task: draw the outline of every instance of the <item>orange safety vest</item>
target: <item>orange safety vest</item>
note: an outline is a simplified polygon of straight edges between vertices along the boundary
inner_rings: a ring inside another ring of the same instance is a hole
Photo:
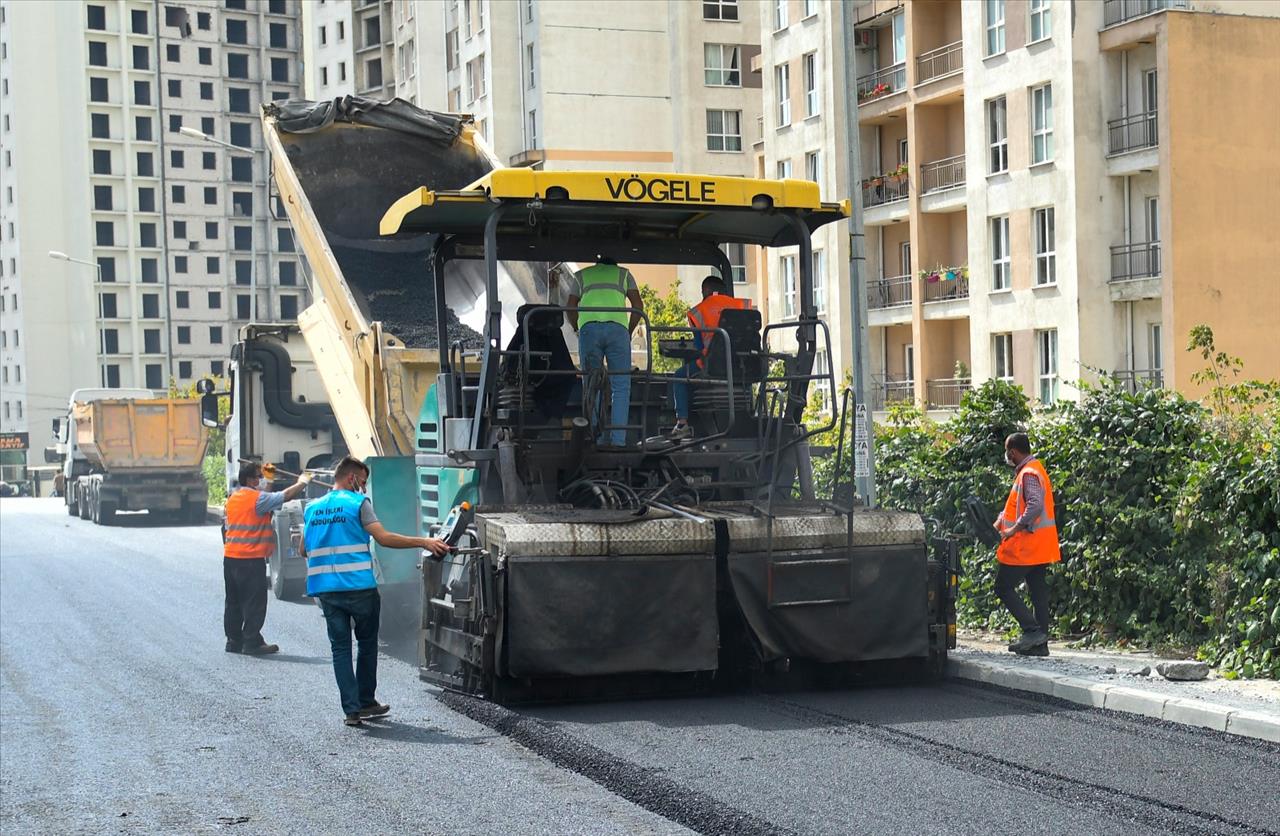
[[[240,488],[229,497],[225,505],[225,536],[224,555],[229,558],[250,559],[270,557],[274,550],[275,538],[271,514],[261,515],[254,510],[260,491],[248,488]]]
[[[688,320],[695,329],[717,329],[722,312],[727,309],[749,310],[752,306],[749,299],[733,297],[720,293],[714,293],[687,312]],[[703,344],[702,354],[704,359],[710,350],[712,342],[716,334],[699,331]],[[698,359],[698,366],[704,366],[703,359]]]
[[[1025,510],[1026,504],[1023,498],[1023,483],[1025,475],[1032,472],[1038,477],[1043,488],[1043,509],[1041,515],[1033,522],[1030,530],[1021,530],[1000,544],[997,549],[997,558],[999,562],[1010,565],[1036,565],[1053,563],[1060,561],[1060,550],[1055,520],[1052,487],[1046,470],[1038,459],[1033,458],[1024,462],[1017,472],[1003,512],[999,522],[1002,531],[1012,528]]]

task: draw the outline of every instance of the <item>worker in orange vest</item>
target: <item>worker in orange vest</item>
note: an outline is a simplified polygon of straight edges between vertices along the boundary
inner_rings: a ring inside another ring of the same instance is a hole
[[[1060,560],[1060,550],[1055,521],[1052,485],[1043,464],[1031,454],[1029,440],[1025,433],[1013,433],[1005,440],[1005,461],[1015,469],[1014,481],[1001,516],[995,521],[994,526],[1001,536],[1001,542],[997,549],[998,568],[995,583],[996,592],[1006,607],[1018,622],[1023,632],[1022,637],[1009,645],[1009,650],[1022,655],[1048,656],[1049,622],[1047,566]],[[1017,589],[1026,580],[1035,613],[1028,609]]]
[[[239,486],[227,500],[224,510],[223,536],[224,542],[224,584],[225,588],[224,627],[226,638],[226,652],[260,655],[278,652],[278,645],[266,643],[260,631],[265,621],[267,601],[266,561],[274,551],[275,541],[272,513],[289,500],[298,497],[305,489],[310,477],[304,473],[291,487],[279,492],[263,492],[258,489],[262,476],[262,469],[257,463],[245,462],[240,467],[238,477]]]
[[[694,332],[694,343],[701,351],[703,356],[694,363],[687,362],[674,376],[679,379],[671,385],[676,422],[668,437],[671,441],[681,441],[692,437],[693,431],[688,422],[690,413],[690,398],[689,385],[679,380],[691,378],[699,368],[703,368],[715,334],[705,330],[718,328],[722,312],[727,309],[750,309],[751,303],[749,299],[738,298],[728,295],[726,285],[722,278],[713,275],[705,277],[701,285],[702,301],[688,311],[686,315]]]

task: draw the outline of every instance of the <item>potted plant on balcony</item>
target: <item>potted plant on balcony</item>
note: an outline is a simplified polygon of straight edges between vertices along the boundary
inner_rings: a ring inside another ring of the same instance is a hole
[[[907,175],[908,171],[908,164],[904,162],[891,171],[886,173],[886,177],[901,177]]]
[[[863,102],[872,100],[891,92],[890,88],[885,82],[880,82],[873,87],[859,94],[859,101]]]
[[[941,268],[936,268],[934,269],[923,269],[919,271],[919,277],[926,282],[933,283],[940,281],[941,275]]]

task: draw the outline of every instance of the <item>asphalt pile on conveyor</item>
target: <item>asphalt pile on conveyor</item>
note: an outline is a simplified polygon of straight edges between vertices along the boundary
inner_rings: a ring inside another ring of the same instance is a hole
[[[409,348],[438,349],[432,271],[425,251],[383,248],[369,249],[346,246],[333,246],[332,250],[357,303],[370,321],[382,321],[384,332],[399,339]],[[448,315],[448,335],[450,343],[462,339],[466,348],[483,347],[483,336],[462,323],[451,308],[446,308]]]

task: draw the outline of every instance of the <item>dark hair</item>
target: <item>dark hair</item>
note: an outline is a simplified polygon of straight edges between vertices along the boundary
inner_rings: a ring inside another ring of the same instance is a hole
[[[601,256],[597,264],[617,266],[617,262],[613,257],[607,256]]]
[[[241,486],[245,486],[247,481],[261,477],[261,468],[259,464],[254,462],[243,462],[239,468],[238,477],[238,482]]]
[[[345,455],[339,462],[334,471],[334,477],[335,481],[340,480],[351,474],[356,470],[360,470],[367,477],[369,473],[369,468],[362,460],[350,455]]]
[[[713,275],[708,275],[703,280],[701,286],[702,292],[723,293],[726,291],[726,284],[721,277]]]
[[[1006,446],[1011,449],[1026,454],[1030,454],[1030,446],[1029,439],[1026,433],[1017,432],[1009,435],[1006,441]]]

